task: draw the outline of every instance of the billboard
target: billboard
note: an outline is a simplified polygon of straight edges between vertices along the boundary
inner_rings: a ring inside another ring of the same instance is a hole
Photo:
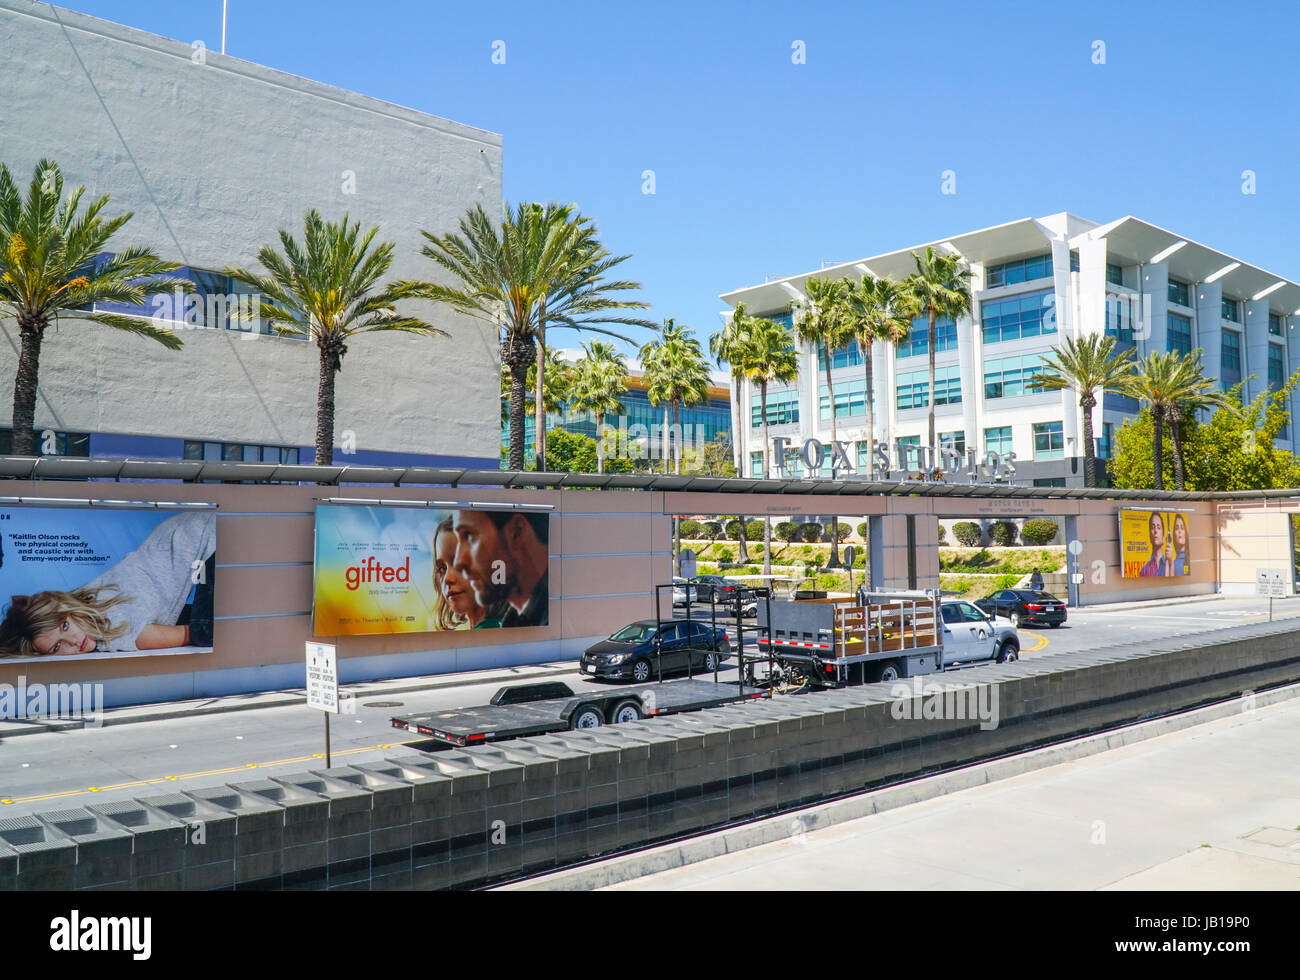
[[[1119,515],[1122,576],[1126,578],[1137,578],[1182,576],[1190,574],[1190,547],[1189,516],[1183,513],[1136,510],[1121,510]]]
[[[212,651],[216,532],[216,510],[176,512],[164,509],[0,506],[0,658],[52,657],[74,659],[139,655],[143,652],[191,653]]]
[[[313,627],[316,636],[391,634],[540,626],[549,623],[548,544],[550,515],[506,510],[460,509],[322,503],[316,509]]]

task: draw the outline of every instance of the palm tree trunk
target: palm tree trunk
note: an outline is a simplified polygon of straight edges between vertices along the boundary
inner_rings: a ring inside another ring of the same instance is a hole
[[[745,442],[744,435],[750,421],[743,416],[739,394],[742,390],[742,375],[738,372],[733,372],[733,390],[738,393],[737,400],[737,424],[735,434],[736,443],[737,475],[744,478],[747,462],[744,451]]]
[[[543,472],[546,468],[546,416],[544,400],[544,389],[546,358],[545,333],[545,307],[544,302],[539,311],[539,322],[536,365],[535,418],[535,447],[536,471]]]
[[[1181,491],[1185,490],[1185,470],[1182,452],[1182,431],[1181,426],[1182,420],[1181,411],[1176,408],[1170,413],[1169,421],[1175,481],[1175,489]]]
[[[509,470],[520,471],[524,470],[525,420],[525,409],[527,389],[526,373],[535,353],[530,339],[508,333],[502,345],[502,360],[510,370],[510,405]]]
[[[928,398],[928,434],[930,451],[933,452],[936,442],[935,399],[936,351],[936,310],[932,305],[928,312],[928,379],[929,383]]]
[[[681,475],[681,466],[684,444],[684,437],[680,434],[681,424],[681,404],[679,399],[673,399],[673,409],[674,423],[677,427],[679,431],[679,435],[676,452],[674,459],[674,471],[675,475]]]
[[[831,381],[831,352],[829,343],[824,343],[824,364],[827,383],[831,434],[832,466],[833,471],[834,449],[834,444],[836,440],[836,414],[833,387]],[[840,563],[838,547],[838,517],[834,515],[832,532],[831,551],[828,567],[839,567]]]
[[[770,439],[769,441],[766,407],[767,383],[765,378],[760,383],[762,420],[763,420],[763,436],[762,471],[764,478],[770,478],[771,474],[769,454]],[[772,530],[770,514],[765,517],[764,536],[764,575],[771,575]]]
[[[316,465],[329,466],[333,464],[333,451],[335,412],[335,378],[341,362],[341,358],[335,345],[327,341],[319,345],[320,361],[320,372],[318,386],[316,438]]]
[[[749,559],[747,544],[745,523],[745,515],[737,515],[737,518],[739,526],[738,531],[739,545],[737,559],[738,563],[747,563]]]
[[[1153,487],[1157,490],[1163,489],[1163,421],[1164,411],[1163,407],[1157,404],[1153,404],[1151,413],[1153,425]]]
[[[1092,409],[1095,405],[1095,400],[1090,391],[1084,393],[1079,402],[1082,413],[1082,436],[1084,444],[1084,473],[1085,487],[1091,488],[1096,486],[1096,462],[1094,446],[1092,415]]]
[[[868,342],[863,346],[863,355],[865,370],[865,422],[867,433],[867,453],[868,467],[874,467],[874,418],[873,403],[874,389],[872,343]]]
[[[664,475],[668,475],[669,471],[670,448],[669,435],[670,401],[664,402],[664,408],[663,447],[663,471]]]
[[[34,417],[37,398],[40,353],[45,324],[41,319],[20,317],[19,322],[21,345],[14,386],[12,430],[12,454],[16,456],[35,456]]]
[[[597,470],[598,474],[603,474],[603,439],[602,432],[604,425],[605,411],[599,411],[596,413],[597,431],[597,459],[598,465]]]

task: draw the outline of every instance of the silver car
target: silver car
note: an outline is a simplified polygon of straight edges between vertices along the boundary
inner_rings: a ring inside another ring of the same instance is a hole
[[[1019,659],[1020,641],[1015,624],[1010,620],[991,616],[969,601],[962,599],[947,599],[940,602],[940,607],[945,665],[993,660],[999,663],[1013,662]]]

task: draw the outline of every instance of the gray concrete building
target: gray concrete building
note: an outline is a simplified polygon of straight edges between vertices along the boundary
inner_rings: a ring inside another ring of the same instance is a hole
[[[170,324],[185,340],[180,352],[85,321],[63,321],[49,333],[42,355],[36,427],[59,434],[45,446],[72,455],[312,461],[318,367],[316,345],[235,320],[211,301],[241,291],[217,271],[232,264],[256,267],[256,251],[285,228],[301,240],[303,212],[316,207],[330,221],[349,215],[397,244],[391,277],[444,279],[419,252],[422,230],[443,234],[475,203],[496,214],[501,204],[502,140],[498,135],[109,22],[29,0],[0,0],[0,159],[25,187],[38,160],[55,159],[70,189],[85,184],[88,201],[109,193],[108,215],[131,211],[135,216],[113,245],[144,244],[185,267],[202,301],[194,323]],[[452,335],[433,339],[396,333],[365,336],[350,344],[337,390],[337,462],[497,467],[499,448],[499,350],[494,328],[432,304],[413,304],[410,308]],[[16,324],[0,320],[0,379],[11,385],[19,350]],[[11,398],[0,396],[0,429],[11,422]]]

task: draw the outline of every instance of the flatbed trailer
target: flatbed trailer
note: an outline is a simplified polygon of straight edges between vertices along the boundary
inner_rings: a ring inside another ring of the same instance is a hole
[[[393,727],[459,747],[576,729],[587,729],[639,719],[693,711],[767,697],[772,692],[735,682],[688,678],[648,684],[574,693],[564,684],[521,685],[499,689],[489,705],[396,716],[391,719]],[[554,698],[560,687],[569,693]]]

